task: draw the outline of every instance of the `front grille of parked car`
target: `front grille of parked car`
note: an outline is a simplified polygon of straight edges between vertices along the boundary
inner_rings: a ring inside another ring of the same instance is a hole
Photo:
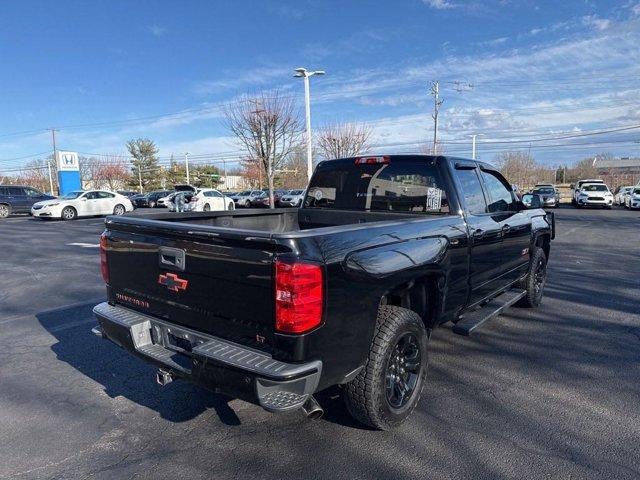
[[[602,201],[605,199],[602,197],[589,197],[589,200]]]

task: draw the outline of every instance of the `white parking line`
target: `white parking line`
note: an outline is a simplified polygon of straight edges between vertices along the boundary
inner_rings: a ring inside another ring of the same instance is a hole
[[[68,243],[65,245],[72,246],[79,246],[83,248],[97,248],[101,245],[97,244],[88,243],[80,242],[74,242],[72,243]]]

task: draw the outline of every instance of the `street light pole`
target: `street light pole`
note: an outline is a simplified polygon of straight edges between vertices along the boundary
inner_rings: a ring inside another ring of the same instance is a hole
[[[476,139],[478,136],[482,136],[485,134],[473,134],[468,136],[472,138],[472,159],[475,160],[476,160]]]
[[[308,179],[309,181],[313,173],[312,152],[312,142],[311,121],[310,98],[310,83],[309,78],[314,75],[323,75],[326,73],[321,70],[308,72],[305,68],[297,68],[295,71],[294,77],[302,77],[304,82],[305,98],[306,135],[307,163],[307,171]]]
[[[190,185],[190,181],[189,166],[188,157],[190,153],[189,152],[185,152],[185,160],[186,176],[186,180],[188,185]]]

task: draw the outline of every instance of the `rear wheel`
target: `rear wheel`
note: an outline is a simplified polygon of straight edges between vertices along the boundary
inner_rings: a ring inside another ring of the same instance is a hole
[[[10,215],[11,211],[9,205],[5,204],[0,204],[0,218],[6,218]]]
[[[382,306],[379,310],[376,325],[375,334],[369,354],[364,367],[355,378],[345,386],[344,397],[347,408],[354,418],[364,424],[378,429],[387,430],[405,420],[417,405],[424,385],[428,360],[427,353],[428,336],[422,320],[415,312],[395,306]]]
[[[543,295],[544,287],[546,283],[547,265],[547,260],[543,249],[536,246],[531,259],[528,275],[521,281],[519,286],[526,291],[525,296],[518,302],[518,306],[534,308],[540,305]]]
[[[123,215],[126,211],[126,210],[124,206],[120,204],[119,204],[115,206],[113,212],[114,215]]]
[[[152,201],[149,201],[148,205],[150,209],[151,208],[155,208],[156,206],[156,202]]]
[[[227,211],[228,210],[235,210],[235,204],[232,202],[231,201],[228,205]]]
[[[207,203],[203,206],[203,211],[205,212],[209,212],[211,210],[211,206]]]
[[[61,218],[64,220],[73,220],[77,217],[77,213],[75,209],[72,207],[68,206],[64,208],[63,209],[61,213]]]

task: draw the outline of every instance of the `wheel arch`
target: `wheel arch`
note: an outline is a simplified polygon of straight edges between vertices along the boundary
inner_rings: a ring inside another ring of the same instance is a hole
[[[422,276],[410,281],[404,282],[391,288],[384,294],[380,300],[380,305],[386,305],[402,307],[417,313],[422,319],[425,326],[429,331],[435,327],[439,322],[440,317],[439,313],[442,302],[442,291],[440,287],[441,279],[438,275],[433,274]]]

